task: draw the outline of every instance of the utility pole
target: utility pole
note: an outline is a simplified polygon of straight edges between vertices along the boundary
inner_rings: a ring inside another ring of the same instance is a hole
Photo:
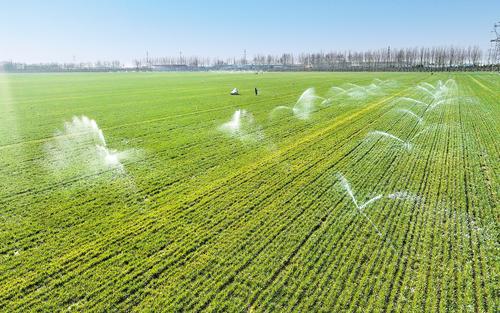
[[[491,65],[497,66],[497,68],[500,72],[500,22],[494,24],[494,28],[492,32],[493,33],[495,34],[495,38],[490,40],[491,48],[490,46],[489,57],[489,61]]]
[[[390,58],[391,54],[390,50],[390,46],[388,46],[386,60],[387,60],[386,69],[387,71],[390,65]]]

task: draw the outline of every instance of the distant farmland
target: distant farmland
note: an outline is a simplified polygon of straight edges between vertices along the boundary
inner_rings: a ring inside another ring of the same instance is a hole
[[[445,312],[494,312],[498,310],[499,254],[499,192],[500,76],[496,74],[452,73],[220,73],[91,73],[87,74],[16,74],[0,76],[0,185],[0,311],[11,312],[75,310],[80,311],[272,311]],[[233,88],[238,88],[240,96],[228,95]]]

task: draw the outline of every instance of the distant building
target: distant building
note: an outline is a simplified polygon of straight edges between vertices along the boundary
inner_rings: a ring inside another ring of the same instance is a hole
[[[154,71],[191,71],[194,69],[193,68],[185,64],[173,64],[169,65],[151,65],[151,69]]]

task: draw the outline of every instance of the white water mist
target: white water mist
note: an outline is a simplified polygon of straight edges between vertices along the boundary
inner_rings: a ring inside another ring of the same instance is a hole
[[[316,95],[314,88],[309,88],[303,92],[292,109],[293,112],[296,117],[303,120],[309,119],[311,113],[316,109],[316,105],[318,101],[323,101],[325,99]]]
[[[57,131],[52,140],[47,143],[45,147],[48,166],[52,169],[59,172],[69,170],[80,172],[95,172],[107,169],[114,169],[123,172],[124,168],[122,161],[130,157],[132,150],[122,151],[118,151],[108,148],[103,132],[94,120],[84,116],[79,117],[74,116],[70,122],[65,122],[63,130]]]
[[[264,139],[264,134],[261,126],[256,123],[252,114],[244,109],[237,109],[233,114],[230,120],[222,124],[218,128],[218,130],[231,137],[236,138],[244,142],[251,142],[260,141]]]
[[[308,120],[313,112],[317,109],[318,105],[323,105],[327,104],[330,100],[323,97],[318,96],[315,91],[312,87],[305,90],[301,95],[296,102],[293,107],[285,106],[278,106],[273,109],[270,113],[270,118],[274,117],[280,113],[285,112],[290,112],[298,119],[304,120]]]

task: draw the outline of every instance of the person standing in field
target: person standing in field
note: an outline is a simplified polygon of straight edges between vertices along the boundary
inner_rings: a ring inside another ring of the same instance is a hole
[[[255,88],[255,94],[257,97],[258,94],[258,90],[256,86]]]

